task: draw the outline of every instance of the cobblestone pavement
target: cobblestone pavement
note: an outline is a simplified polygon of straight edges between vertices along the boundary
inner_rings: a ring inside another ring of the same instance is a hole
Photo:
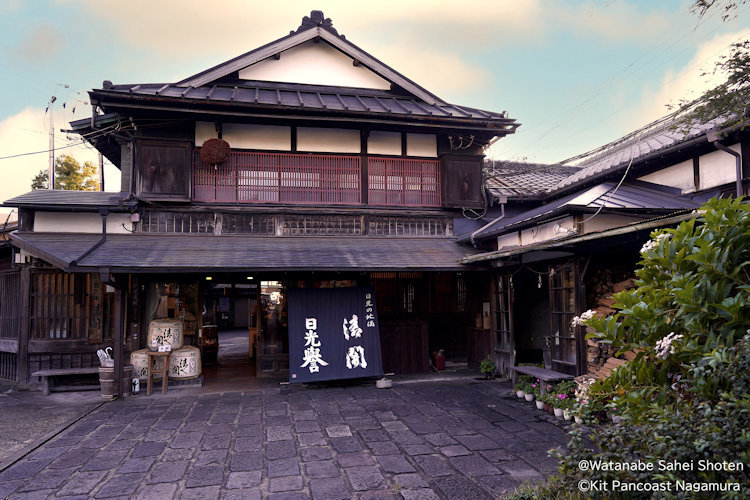
[[[377,389],[374,384],[319,387],[296,387],[284,392],[277,387],[241,393],[205,394],[175,391],[165,396],[133,397],[104,405],[0,474],[0,498],[141,498],[145,499],[190,498],[270,498],[277,499],[314,498],[326,499],[379,498],[429,499],[434,498],[498,498],[524,481],[539,480],[556,465],[547,455],[547,449],[566,444],[568,424],[511,395],[509,382],[479,381],[469,377],[457,377],[447,380],[394,382],[393,389]]]

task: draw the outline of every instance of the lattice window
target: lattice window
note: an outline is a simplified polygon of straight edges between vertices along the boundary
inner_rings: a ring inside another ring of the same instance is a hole
[[[221,234],[240,234],[263,235],[271,235],[275,234],[275,217],[271,215],[230,214],[225,213],[218,216],[221,221]]]
[[[374,236],[433,236],[437,237],[450,236],[452,233],[452,222],[445,219],[425,218],[372,217],[368,219],[368,234]]]
[[[317,236],[362,235],[362,221],[360,217],[329,217],[289,216],[285,216],[283,222],[283,234],[293,236],[302,235]]]
[[[213,234],[215,231],[215,215],[212,213],[189,213],[157,211],[150,211],[148,210],[144,212],[140,226],[140,232],[147,233],[170,233]]]
[[[19,292],[20,282],[20,274],[17,270],[12,272],[0,274],[0,338],[18,338],[19,328],[20,304],[20,296]]]
[[[51,340],[87,340],[91,343],[99,343],[106,339],[112,339],[114,326],[109,320],[113,313],[113,304],[112,293],[106,293],[97,275],[89,274],[73,274],[57,272],[41,272],[32,275],[31,312],[31,338]]]

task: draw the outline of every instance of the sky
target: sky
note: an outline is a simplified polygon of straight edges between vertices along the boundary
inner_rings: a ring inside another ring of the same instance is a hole
[[[554,163],[606,144],[670,112],[666,105],[696,95],[719,82],[720,76],[710,74],[714,63],[733,42],[750,37],[750,5],[743,6],[732,21],[722,22],[720,10],[710,11],[702,20],[688,11],[691,2],[638,0],[462,0],[381,0],[377,3],[330,0],[269,2],[250,0],[215,0],[209,3],[186,0],[3,0],[0,4],[0,91],[0,168],[4,175],[0,187],[0,201],[29,191],[32,177],[48,166],[50,120],[54,122],[56,154],[67,153],[82,161],[97,161],[96,151],[80,145],[76,136],[61,132],[71,120],[91,117],[87,90],[101,87],[103,79],[118,83],[172,83],[288,34],[312,9],[321,10],[347,39],[448,102],[497,112],[505,110],[521,124],[515,135],[501,139],[486,152],[494,159]],[[105,163],[105,190],[119,191],[119,170]]]

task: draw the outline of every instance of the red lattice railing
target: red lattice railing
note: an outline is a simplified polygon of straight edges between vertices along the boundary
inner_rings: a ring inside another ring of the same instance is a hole
[[[196,149],[193,161],[193,200],[203,202],[321,204],[353,205],[362,203],[361,178],[361,164],[359,156],[345,156],[244,152],[232,152],[226,164],[218,166],[203,164]],[[439,160],[425,160],[383,158],[368,158],[368,203],[374,205],[426,206],[441,206]]]
[[[439,161],[435,160],[376,158],[370,157],[368,161],[368,200],[371,205],[427,206],[441,206],[440,176]]]
[[[336,156],[266,153],[232,152],[228,163],[218,166],[204,165],[197,150],[194,159],[193,200],[208,202],[231,202],[250,203],[257,202],[331,204],[361,204],[360,177],[360,158],[356,156]]]

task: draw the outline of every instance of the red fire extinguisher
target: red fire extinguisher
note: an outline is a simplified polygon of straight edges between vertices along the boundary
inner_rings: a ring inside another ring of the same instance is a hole
[[[434,363],[436,370],[441,371],[445,369],[445,357],[444,350],[440,350],[435,352],[433,352],[434,359]]]

